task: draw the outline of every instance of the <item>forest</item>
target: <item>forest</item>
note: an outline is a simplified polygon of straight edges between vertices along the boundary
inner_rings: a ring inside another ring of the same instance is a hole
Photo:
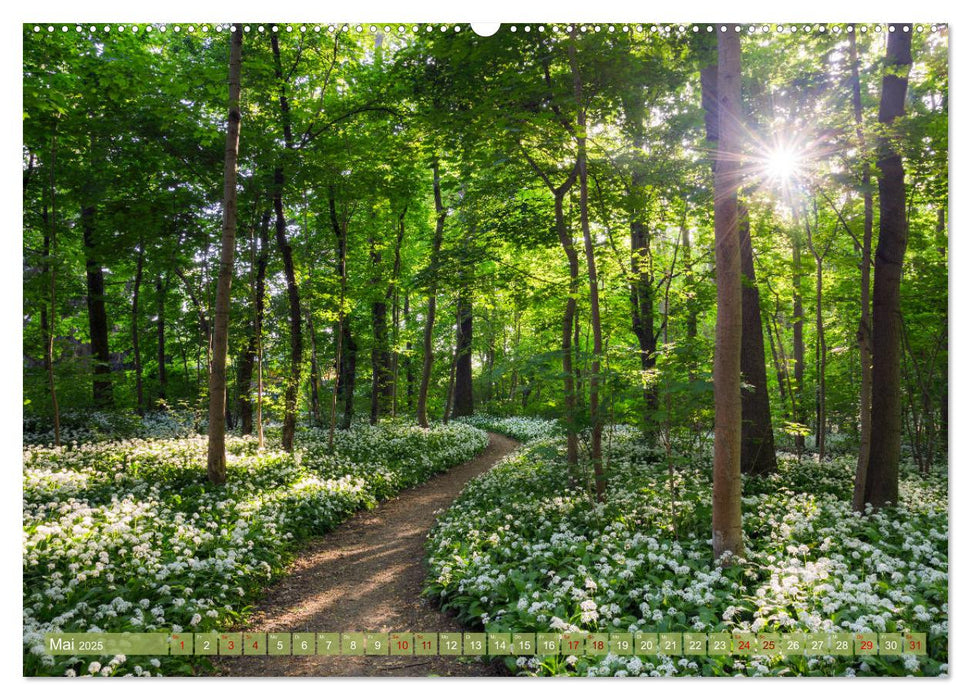
[[[333,547],[364,512],[405,506],[416,488],[439,494],[442,508],[403,559],[423,580],[413,593],[458,631],[926,632],[927,656],[882,657],[529,655],[441,668],[443,675],[947,675],[948,654],[948,30],[931,24],[726,25],[508,24],[486,38],[460,24],[23,25],[23,622],[25,675],[275,675],[280,667],[188,657],[52,657],[43,636],[54,631],[250,630],[309,548]],[[383,626],[349,607],[306,628],[340,632]],[[340,670],[309,664],[306,673],[331,676]],[[393,673],[376,662],[358,675]]]

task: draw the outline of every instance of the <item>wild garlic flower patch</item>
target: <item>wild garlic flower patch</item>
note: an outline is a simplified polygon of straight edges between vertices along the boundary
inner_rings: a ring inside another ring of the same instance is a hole
[[[535,439],[545,438],[558,436],[563,434],[563,430],[557,421],[543,418],[513,416],[503,417],[484,414],[474,414],[476,415],[456,419],[484,430],[490,430],[523,442],[528,442]]]
[[[154,439],[189,437],[204,429],[207,422],[202,413],[179,409],[147,412],[144,416],[117,411],[67,410],[60,413],[60,433],[61,443],[66,445],[129,439],[133,438]],[[44,416],[25,415],[23,421],[23,443],[30,445],[54,445],[54,433],[52,419]]]
[[[930,657],[713,657],[541,657],[520,659],[512,669],[518,673],[588,675],[939,675],[947,672],[947,483],[943,474],[922,478],[911,469],[903,472],[901,507],[858,516],[850,508],[855,456],[822,463],[784,459],[776,476],[744,481],[743,506],[747,556],[722,568],[712,563],[710,466],[708,461],[680,459],[672,483],[662,457],[633,437],[620,434],[607,454],[608,502],[598,506],[581,485],[586,475],[569,473],[558,438],[530,443],[472,482],[439,521],[427,544],[430,574],[426,591],[470,624],[492,631],[615,631],[878,632],[911,631],[928,633]],[[672,531],[672,487],[677,536]]]
[[[207,483],[205,437],[92,443],[60,448],[28,447],[24,450],[23,546],[25,675],[143,675],[161,672],[187,673],[193,670],[177,657],[127,659],[56,657],[44,654],[44,633],[60,631],[202,631],[224,629],[238,621],[265,584],[282,571],[299,540],[328,531],[358,509],[373,507],[377,501],[472,457],[489,443],[487,434],[468,425],[437,426],[427,430],[392,424],[378,427],[362,426],[338,434],[334,452],[329,451],[326,432],[308,431],[300,435],[294,456],[273,449],[259,452],[254,438],[229,437],[227,442],[228,480],[221,488]]]

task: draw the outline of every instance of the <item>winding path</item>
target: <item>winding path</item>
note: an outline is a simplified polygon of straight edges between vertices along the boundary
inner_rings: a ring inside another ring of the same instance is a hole
[[[311,541],[281,580],[271,587],[256,608],[246,631],[286,632],[417,631],[437,632],[464,631],[458,620],[434,607],[421,594],[425,577],[424,542],[438,510],[445,508],[457,497],[467,481],[489,469],[519,444],[499,434],[490,433],[490,443],[479,456],[402,493],[371,510],[359,512],[323,537]],[[480,676],[501,675],[501,670],[495,664],[445,657],[252,656],[248,657],[221,657],[217,663],[217,674],[236,676]]]

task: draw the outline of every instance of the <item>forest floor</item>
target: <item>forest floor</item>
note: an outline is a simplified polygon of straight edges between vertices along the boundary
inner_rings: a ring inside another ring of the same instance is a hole
[[[450,505],[470,479],[488,470],[518,445],[515,440],[490,432],[490,443],[480,455],[390,499],[372,510],[360,512],[323,537],[313,540],[305,547],[280,581],[270,587],[262,601],[255,606],[245,631],[288,632],[436,632],[465,631],[459,620],[435,608],[421,593],[426,576],[424,543],[438,511]],[[469,657],[313,656],[255,656],[219,659],[215,673],[227,676],[482,676],[505,675],[498,662],[488,663]]]

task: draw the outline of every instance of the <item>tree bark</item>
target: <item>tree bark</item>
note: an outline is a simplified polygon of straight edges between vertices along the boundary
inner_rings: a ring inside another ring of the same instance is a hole
[[[436,226],[432,244],[431,260],[430,265],[432,272],[427,305],[423,344],[423,364],[417,403],[417,422],[421,427],[428,428],[427,407],[427,398],[434,357],[433,352],[433,336],[436,307],[436,291],[437,287],[434,281],[437,270],[447,212],[442,203],[438,159],[432,163],[433,173],[433,189],[436,212]]]
[[[382,256],[372,233],[370,240],[370,257],[373,273],[371,279],[371,287],[374,297],[371,304],[371,315],[372,337],[371,360],[372,380],[370,410],[370,422],[373,426],[378,423],[381,414],[389,411],[389,401],[391,385],[391,358],[388,346],[387,300],[386,294],[378,291],[380,280],[380,267]]]
[[[413,344],[408,333],[405,349],[405,370],[406,392],[406,405],[409,411],[412,409],[414,396],[414,383],[413,356],[412,358]],[[410,322],[409,292],[405,292],[404,301],[403,316],[406,333]]]
[[[93,372],[93,399],[96,407],[109,407],[113,405],[107,316],[106,311],[104,273],[98,258],[94,226],[96,211],[95,207],[88,204],[81,209],[81,220],[85,257],[89,330],[94,365]]]
[[[457,307],[456,359],[455,382],[452,417],[472,415],[474,410],[472,376],[472,350],[473,316],[472,302],[469,287],[460,288]]]
[[[576,37],[575,31],[568,46],[577,112],[577,168],[579,184],[579,210],[589,282],[591,324],[593,333],[593,354],[591,359],[589,405],[592,426],[591,435],[591,456],[593,467],[597,502],[605,501],[606,479],[603,467],[602,444],[603,418],[600,412],[599,399],[600,379],[600,362],[603,351],[601,322],[599,304],[599,289],[596,265],[589,223],[586,139],[586,109],[583,96],[581,76],[577,60]]]
[[[577,383],[575,374],[573,350],[574,344],[573,337],[577,315],[577,298],[579,294],[579,259],[572,235],[567,226],[563,200],[575,183],[578,173],[578,160],[564,182],[557,187],[524,149],[524,155],[532,168],[539,175],[553,195],[555,226],[560,243],[567,258],[569,269],[569,289],[563,317],[561,335],[561,345],[564,391],[564,419],[567,436],[567,463],[572,467],[577,466],[579,454],[577,404]],[[511,379],[511,386],[509,396],[512,402],[518,383],[518,367],[514,366]],[[520,313],[517,307],[515,319],[515,337],[514,346],[518,351],[520,336]]]
[[[144,247],[140,243],[133,286],[131,313],[131,324],[133,355],[136,384],[136,410],[139,415],[144,415],[145,410],[142,374],[142,369],[138,327],[139,323],[139,295],[144,265]]]
[[[307,313],[307,328],[310,341],[311,357],[311,368],[309,381],[310,387],[310,411],[311,421],[314,426],[321,425],[319,388],[320,378],[316,342],[315,328],[314,328],[312,311],[308,308]]]
[[[236,227],[237,194],[236,190],[241,116],[240,109],[240,80],[243,26],[235,23],[232,34],[229,67],[229,96],[228,119],[225,153],[224,176],[222,240],[215,306],[213,317],[213,349],[209,380],[209,430],[207,475],[212,484],[223,484],[226,479],[225,433],[226,383],[226,362],[228,346],[228,326]]]
[[[816,437],[817,461],[821,462],[825,459],[827,426],[826,419],[826,343],[822,312],[822,279],[823,262],[826,251],[818,247],[818,240],[814,243],[808,215],[805,218],[807,238],[807,244],[814,258],[815,264],[815,315],[816,337]]]
[[[46,305],[42,305],[42,314],[41,323],[44,334],[45,367],[48,381],[48,388],[51,400],[55,447],[60,447],[60,414],[54,369],[54,339],[56,335],[57,306],[56,301],[56,244],[57,240],[56,233],[56,189],[55,185],[56,137],[51,138],[51,160],[49,168],[49,182],[50,214],[49,223],[46,204],[44,208],[44,221],[49,224],[49,228],[45,226],[44,245],[44,272],[49,273],[49,296],[50,312],[49,319],[45,317]],[[24,187],[26,191],[27,177],[25,176]],[[33,153],[30,160],[33,168]]]
[[[802,292],[802,264],[801,249],[802,243],[799,229],[798,214],[793,213],[795,220],[794,224],[795,228],[792,238],[792,278],[793,292],[792,296],[793,312],[793,370],[795,403],[793,421],[801,425],[805,425],[806,420],[803,403],[805,348],[803,333],[804,314]],[[805,437],[802,433],[795,435],[795,445],[800,458],[805,450]]]
[[[335,370],[336,374],[331,397],[328,444],[330,449],[333,449],[337,415],[337,401],[344,377],[345,336],[350,337],[346,332],[347,322],[345,315],[345,305],[347,289],[347,271],[346,267],[347,251],[347,218],[342,222],[338,217],[336,203],[335,187],[331,184],[328,189],[328,200],[330,219],[336,242],[336,253],[335,269],[340,285],[340,291],[338,303],[338,319],[336,331]],[[353,383],[350,388],[350,406],[353,402]],[[350,418],[348,412],[347,419],[349,425]]]
[[[253,434],[253,406],[252,387],[253,371],[258,359],[260,340],[262,332],[265,302],[265,280],[269,254],[269,229],[270,211],[265,211],[260,219],[259,238],[260,243],[258,257],[255,252],[256,246],[256,234],[251,237],[251,261],[253,293],[253,306],[254,310],[250,336],[240,358],[237,376],[238,388],[237,409],[240,419],[240,430],[243,435]]]
[[[718,59],[717,86],[719,143],[716,156],[714,193],[717,296],[717,311],[714,365],[715,428],[712,515],[713,554],[717,561],[726,553],[741,555],[743,551],[743,536],[741,524],[741,428],[740,359],[742,343],[742,308],[737,196],[740,178],[740,141],[739,126],[741,122],[740,35],[731,30],[718,33]]]
[[[777,465],[769,399],[759,293],[755,276],[753,251],[747,210],[738,203],[740,256],[742,280],[742,343],[740,361],[742,380],[747,386],[742,393],[741,471],[746,474],[763,475],[776,471]]]
[[[284,168],[282,158],[273,171],[273,205],[275,216],[275,235],[277,246],[283,259],[288,301],[290,340],[290,369],[285,379],[284,406],[284,419],[282,429],[282,449],[292,453],[296,424],[296,407],[301,375],[303,342],[302,333],[302,318],[299,291],[296,280],[292,249],[287,237],[285,213],[282,200],[285,183]],[[289,152],[293,146],[292,120],[283,71],[277,33],[272,33],[271,45],[274,61],[275,76],[278,84],[281,120],[284,132],[285,152]]]
[[[901,429],[900,361],[901,341],[900,283],[908,232],[906,197],[902,159],[889,137],[885,135],[878,140],[878,184],[880,211],[879,230],[874,269],[872,347],[873,357],[872,384],[880,389],[872,394],[871,443],[863,500],[877,508],[897,504]],[[883,78],[879,122],[889,128],[904,112],[908,73],[911,62],[911,31],[903,31],[904,25],[896,24],[888,35],[886,55],[887,71]]]
[[[165,294],[167,286],[163,282],[162,275],[157,275],[155,282],[157,327],[157,357],[159,388],[159,399],[163,400],[167,398],[166,346],[165,327]]]
[[[853,499],[854,510],[861,513],[864,508],[863,495],[869,458],[871,434],[871,412],[872,378],[870,291],[871,255],[874,212],[871,185],[871,167],[867,152],[867,144],[863,127],[861,88],[859,74],[859,63],[855,32],[849,32],[849,38],[854,117],[858,141],[862,156],[861,188],[864,204],[864,226],[861,245],[860,280],[860,318],[857,336],[860,359],[861,378],[859,395],[860,439]]]
[[[340,370],[340,377],[338,385],[338,390],[344,401],[341,428],[345,430],[350,429],[354,411],[354,395],[356,380],[356,370],[357,346],[352,335],[348,318],[345,317],[342,330],[342,366]]]
[[[654,284],[650,246],[650,234],[646,223],[636,211],[630,221],[631,247],[631,270],[630,297],[632,312],[632,327],[639,344],[641,369],[644,383],[643,395],[645,404],[644,417],[644,433],[653,436],[656,432],[658,404],[658,394],[657,385],[652,375],[656,366],[657,340],[654,330]],[[637,191],[641,186],[639,173],[635,173],[632,179],[632,190]]]

